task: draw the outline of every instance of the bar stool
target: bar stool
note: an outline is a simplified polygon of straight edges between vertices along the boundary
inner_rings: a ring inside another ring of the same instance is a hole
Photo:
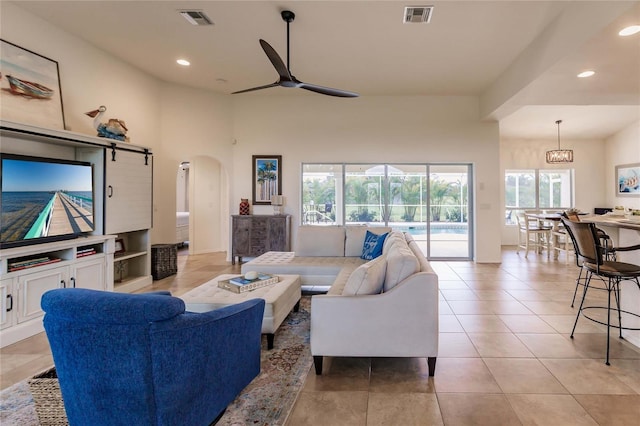
[[[640,318],[640,314],[621,310],[620,305],[620,282],[626,280],[634,281],[640,290],[640,265],[636,265],[622,262],[607,260],[605,256],[605,250],[599,243],[599,239],[595,223],[575,222],[563,217],[562,221],[574,244],[576,255],[580,260],[581,266],[585,274],[585,287],[580,305],[570,337],[573,339],[578,320],[581,314],[587,319],[607,326],[607,336],[606,365],[610,365],[609,359],[610,343],[609,339],[611,326],[619,329],[619,337],[623,339],[622,330],[640,330],[640,328],[622,327],[622,313]],[[594,275],[602,280],[605,289],[608,293],[607,306],[584,306],[586,295],[590,288],[591,280]],[[590,310],[606,309],[607,313],[607,323],[589,315]],[[617,311],[618,319],[618,325],[611,324],[611,310]],[[611,308],[611,296],[613,292],[615,300],[615,307]]]
[[[604,253],[603,254],[606,260],[612,261],[616,261],[617,259],[616,253],[629,251],[640,250],[640,244],[632,246],[622,247],[614,247],[610,237],[606,232],[601,229],[596,227],[596,234],[598,238],[599,246],[603,249]],[[578,277],[576,280],[576,285],[571,305],[573,308],[576,298],[578,289],[580,286],[584,286],[584,281],[582,263],[582,259],[576,255],[576,264],[580,269]],[[578,213],[567,211],[562,214],[563,217],[575,222],[581,222]],[[574,252],[577,252],[576,244],[572,236],[571,238],[574,248]],[[600,287],[595,287],[603,290],[606,288]]]

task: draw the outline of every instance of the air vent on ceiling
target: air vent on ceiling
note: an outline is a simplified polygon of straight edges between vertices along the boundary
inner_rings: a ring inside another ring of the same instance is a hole
[[[213,23],[209,17],[201,10],[179,10],[180,15],[184,17],[187,21],[193,25],[199,26],[208,25],[213,25]]]
[[[404,23],[429,23],[432,15],[434,6],[407,6],[404,10]]]

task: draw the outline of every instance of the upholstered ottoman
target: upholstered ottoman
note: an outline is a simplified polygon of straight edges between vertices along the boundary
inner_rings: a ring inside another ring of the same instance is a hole
[[[273,348],[274,336],[276,331],[292,309],[297,312],[301,295],[301,285],[299,275],[278,275],[281,280],[277,283],[239,294],[218,287],[218,281],[230,279],[238,274],[223,274],[193,289],[179,297],[185,301],[187,311],[194,312],[206,312],[229,305],[256,298],[262,298],[266,301],[262,326],[262,333],[267,335],[268,350]]]

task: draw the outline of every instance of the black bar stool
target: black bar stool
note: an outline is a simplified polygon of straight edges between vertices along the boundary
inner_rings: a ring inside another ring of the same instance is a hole
[[[623,339],[622,330],[639,330],[640,328],[622,327],[622,313],[640,318],[640,314],[621,310],[620,305],[620,282],[626,280],[634,281],[640,290],[640,265],[614,261],[606,259],[605,250],[600,244],[596,226],[592,223],[580,222],[573,221],[563,217],[562,221],[572,239],[581,268],[585,273],[585,288],[570,338],[574,338],[574,333],[581,313],[587,319],[607,326],[607,339],[606,364],[610,366],[609,359],[610,343],[609,339],[611,326],[619,329],[619,337]],[[594,275],[602,280],[604,284],[604,289],[608,291],[608,299],[607,306],[584,306],[586,295],[590,288],[591,280]],[[597,310],[600,309],[607,309],[607,323],[589,315],[590,310]],[[617,311],[618,319],[618,325],[611,324],[611,310]],[[611,296],[613,292],[616,307],[611,307]]]

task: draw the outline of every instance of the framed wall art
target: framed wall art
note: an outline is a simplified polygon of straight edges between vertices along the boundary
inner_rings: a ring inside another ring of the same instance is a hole
[[[0,63],[0,115],[3,120],[32,125],[50,129],[64,130],[65,126],[58,63],[48,58],[4,40],[0,39],[0,49],[2,56]]]
[[[619,165],[615,167],[616,187],[616,196],[640,196],[640,163],[635,163],[633,164]]]
[[[271,195],[281,195],[282,185],[281,171],[282,165],[282,156],[278,155],[253,155],[252,159],[253,163],[253,205],[267,205],[271,204]]]
[[[115,249],[114,254],[119,254],[121,255],[125,253],[126,251],[125,244],[123,239],[116,239],[115,242]]]

